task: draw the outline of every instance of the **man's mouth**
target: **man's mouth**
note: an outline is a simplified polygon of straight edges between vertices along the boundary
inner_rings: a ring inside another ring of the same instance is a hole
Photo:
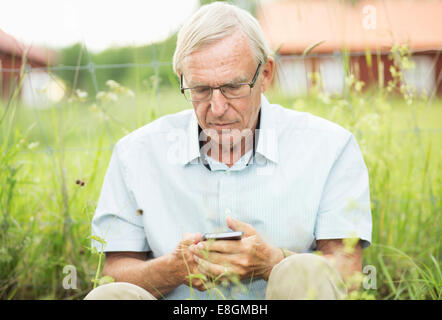
[[[215,128],[220,128],[220,129],[224,128],[228,128],[234,124],[234,122],[229,122],[231,123],[211,123],[211,126]]]

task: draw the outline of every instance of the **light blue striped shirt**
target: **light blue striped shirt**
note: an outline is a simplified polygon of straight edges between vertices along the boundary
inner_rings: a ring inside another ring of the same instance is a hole
[[[115,146],[104,180],[101,193],[92,223],[92,233],[106,240],[104,251],[151,251],[154,258],[173,251],[185,233],[226,231],[226,216],[230,215],[253,226],[268,243],[297,252],[310,252],[314,250],[318,239],[339,239],[349,237],[361,237],[363,249],[370,244],[372,227],[368,175],[367,169],[355,138],[349,131],[334,123],[308,113],[295,111],[268,102],[262,94],[259,137],[257,141],[255,157],[250,150],[230,168],[207,156],[211,171],[203,165],[199,147],[197,120],[193,108],[162,117],[138,129],[121,139]],[[235,285],[219,288],[227,299],[265,299],[266,280],[243,280],[246,291]],[[192,290],[186,285],[182,285],[166,295],[166,299],[211,299],[215,293]],[[93,240],[92,245],[101,251],[100,244]],[[139,209],[143,211],[142,215],[136,214]]]

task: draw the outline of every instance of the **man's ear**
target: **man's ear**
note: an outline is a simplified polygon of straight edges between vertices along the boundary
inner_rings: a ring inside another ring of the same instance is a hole
[[[273,79],[275,67],[275,60],[270,56],[268,56],[266,64],[265,64],[263,69],[262,74],[263,79],[261,85],[261,92],[265,92],[267,89],[271,84]]]

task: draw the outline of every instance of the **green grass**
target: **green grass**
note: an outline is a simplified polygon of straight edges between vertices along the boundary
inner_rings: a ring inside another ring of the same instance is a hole
[[[99,256],[90,251],[90,224],[114,143],[129,132],[163,115],[173,113],[191,107],[177,91],[165,90],[158,92],[137,93],[134,98],[121,97],[115,102],[105,102],[90,98],[86,101],[64,101],[57,107],[41,110],[30,109],[13,102],[0,126],[0,299],[80,299],[94,286],[92,281],[96,276]],[[336,122],[354,133],[362,150],[369,172],[373,222],[373,245],[363,252],[363,265],[374,265],[377,271],[377,290],[368,291],[377,299],[441,299],[442,286],[440,232],[442,184],[442,131],[440,124],[442,117],[442,100],[414,99],[410,106],[400,97],[391,97],[381,90],[363,94],[354,90],[342,98],[313,93],[303,98],[286,98],[276,91],[269,92],[268,97],[270,101],[293,109],[312,113]],[[70,264],[77,268],[78,290],[66,290],[62,287],[63,267]],[[85,181],[85,186],[76,185],[76,180]]]

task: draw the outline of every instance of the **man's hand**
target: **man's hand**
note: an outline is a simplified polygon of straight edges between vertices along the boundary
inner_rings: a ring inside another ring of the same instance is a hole
[[[182,267],[178,268],[183,272],[180,276],[182,284],[188,285],[201,291],[205,291],[210,287],[205,276],[202,277],[198,274],[202,273],[198,269],[198,264],[195,260],[192,253],[189,249],[190,246],[198,244],[202,240],[202,235],[199,233],[194,234],[186,233],[176,248],[172,253],[173,259]]]
[[[274,265],[280,262],[284,257],[282,251],[278,248],[271,246],[265,242],[252,226],[227,216],[227,224],[233,231],[244,231],[244,237],[240,240],[230,240],[204,241],[190,246],[190,250],[194,253],[194,261],[198,263],[197,270],[209,277],[217,279],[228,279],[230,275],[237,275],[241,279],[252,278],[262,278],[267,280]]]

